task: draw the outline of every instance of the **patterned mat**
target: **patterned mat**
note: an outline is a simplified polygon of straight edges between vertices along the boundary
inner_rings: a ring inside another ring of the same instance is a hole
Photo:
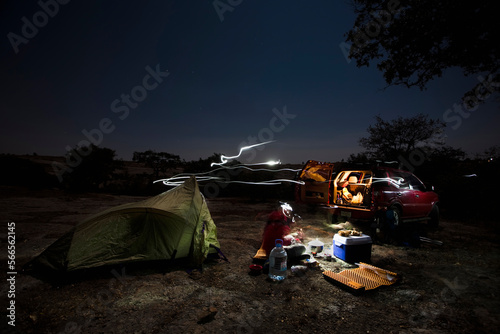
[[[358,293],[377,288],[383,285],[391,285],[397,282],[400,278],[398,274],[364,263],[360,263],[358,268],[352,269],[346,269],[339,273],[336,273],[330,270],[324,271],[323,274],[324,278],[352,292]]]

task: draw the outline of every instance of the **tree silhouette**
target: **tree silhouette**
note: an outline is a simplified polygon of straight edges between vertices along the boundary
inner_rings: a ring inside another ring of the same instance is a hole
[[[220,163],[222,154],[220,153],[214,153],[206,159],[199,158],[198,160],[194,160],[186,162],[184,162],[184,172],[189,173],[194,173],[207,172],[214,168],[210,165],[213,163]],[[236,161],[231,161],[228,165],[234,164]],[[240,163],[237,160],[236,163]]]
[[[367,150],[366,155],[372,159],[398,160],[399,156],[407,156],[418,147],[426,146],[429,147],[440,147],[444,144],[442,140],[442,133],[445,127],[445,123],[437,119],[435,120],[429,119],[427,115],[421,114],[408,118],[399,117],[391,121],[385,121],[379,116],[375,116],[376,122],[374,125],[370,125],[367,130],[369,136],[360,138],[359,144]]]
[[[153,168],[153,173],[155,178],[158,178],[160,173],[165,173],[169,169],[178,167],[181,163],[180,156],[176,155],[165,152],[156,152],[152,150],[141,152],[134,152],[132,161],[136,162],[143,163],[148,167]]]
[[[113,177],[115,170],[123,168],[123,161],[115,159],[116,154],[114,150],[107,148],[101,148],[92,144],[90,146],[84,147],[76,147],[73,151],[67,154],[71,154],[74,152],[87,152],[81,155],[82,161],[70,172],[65,174],[64,181],[67,188],[74,191],[85,191],[98,190],[101,186],[105,187],[108,181],[110,181]]]
[[[499,50],[500,31],[497,18],[496,1],[482,0],[474,1],[436,0],[413,0],[403,1],[391,0],[383,2],[372,0],[351,0],[354,10],[357,16],[353,28],[346,33],[346,41],[350,43],[349,58],[354,59],[358,67],[367,66],[374,60],[377,64],[377,68],[381,71],[388,85],[403,85],[409,87],[416,86],[424,90],[429,81],[437,77],[441,77],[445,69],[456,67],[463,69],[464,75],[480,74],[477,85],[464,95],[464,104],[469,108],[483,101],[492,93],[498,93],[500,77],[498,72],[500,63]]]

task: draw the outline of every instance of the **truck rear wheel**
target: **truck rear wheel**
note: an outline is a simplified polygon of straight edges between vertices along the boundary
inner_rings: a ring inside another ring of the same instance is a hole
[[[401,222],[401,211],[399,207],[395,206],[391,206],[388,211],[392,211],[393,213],[393,222],[394,226],[399,226],[399,225]]]
[[[432,227],[438,227],[439,223],[439,209],[437,205],[434,205],[430,213],[429,214],[429,220],[428,225]]]

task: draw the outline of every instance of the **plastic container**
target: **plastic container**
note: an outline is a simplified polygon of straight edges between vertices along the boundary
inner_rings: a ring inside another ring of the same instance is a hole
[[[355,236],[343,237],[337,234],[333,237],[334,256],[344,261],[349,263],[362,262],[369,262],[371,258],[372,241],[370,236],[362,234],[361,236]]]
[[[255,276],[260,275],[263,269],[263,266],[261,265],[256,264],[252,264],[249,266],[250,272],[250,274]]]
[[[316,239],[308,243],[308,245],[310,249],[312,255],[315,256],[319,253],[323,252],[324,244],[324,243]]]
[[[272,249],[269,256],[269,278],[274,281],[281,281],[285,279],[287,274],[287,254],[283,247],[283,239],[276,239],[275,244],[275,248]]]

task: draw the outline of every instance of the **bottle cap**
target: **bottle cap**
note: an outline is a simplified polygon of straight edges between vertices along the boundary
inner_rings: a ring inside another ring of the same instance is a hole
[[[275,242],[275,246],[278,247],[282,247],[283,243],[283,240],[281,239],[276,239]]]

